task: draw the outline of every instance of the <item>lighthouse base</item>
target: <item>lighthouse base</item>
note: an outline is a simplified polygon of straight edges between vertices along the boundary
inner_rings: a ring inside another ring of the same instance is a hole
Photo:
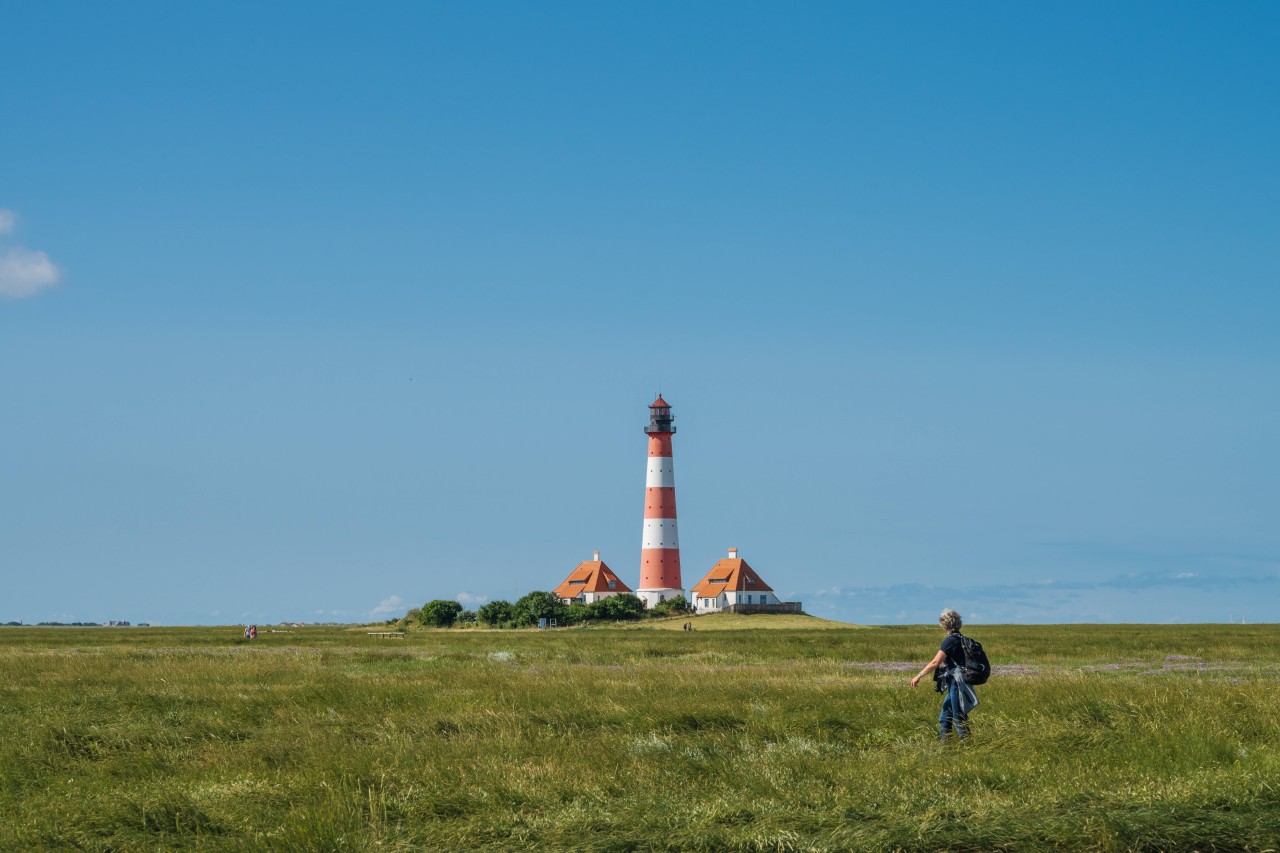
[[[676,588],[664,588],[660,589],[638,589],[635,594],[645,603],[646,609],[650,609],[663,602],[679,596],[688,601],[688,596],[685,590]]]

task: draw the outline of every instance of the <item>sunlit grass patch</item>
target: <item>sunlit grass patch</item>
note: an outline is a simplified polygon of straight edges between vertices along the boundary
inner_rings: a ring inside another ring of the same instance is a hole
[[[684,850],[1037,849],[1052,845],[1090,849],[1265,849],[1280,833],[1280,673],[1271,655],[1279,631],[1269,626],[975,626],[998,670],[981,694],[970,743],[936,743],[937,695],[905,683],[937,646],[938,631],[931,627],[693,631],[633,630],[419,633],[393,643],[338,629],[306,629],[245,646],[233,629],[0,631],[0,849],[680,849]]]
[[[694,631],[713,630],[717,631],[750,629],[755,630],[852,630],[861,626],[800,614],[778,613],[745,614],[733,613],[709,613],[696,616],[676,616],[633,623],[621,624],[617,626],[637,630],[647,629],[683,631],[687,623]]]

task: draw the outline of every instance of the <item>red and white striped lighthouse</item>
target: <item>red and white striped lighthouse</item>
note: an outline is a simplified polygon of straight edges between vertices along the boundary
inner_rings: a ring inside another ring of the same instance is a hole
[[[675,596],[685,596],[681,578],[672,453],[672,437],[676,431],[670,406],[660,395],[650,406],[650,421],[643,431],[649,436],[643,537],[640,580],[636,594],[650,607]]]

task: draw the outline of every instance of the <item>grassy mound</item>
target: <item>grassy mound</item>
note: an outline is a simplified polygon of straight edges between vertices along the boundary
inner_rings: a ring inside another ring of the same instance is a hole
[[[697,616],[672,617],[635,623],[631,627],[644,627],[681,631],[687,622],[696,631],[717,631],[750,629],[793,630],[847,629],[857,627],[849,624],[823,619],[802,614],[771,613],[757,614],[714,613]]]

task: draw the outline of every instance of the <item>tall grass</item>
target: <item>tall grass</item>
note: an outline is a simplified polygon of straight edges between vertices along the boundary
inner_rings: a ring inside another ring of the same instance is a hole
[[[339,629],[311,628],[244,641],[235,629],[5,629],[0,632],[0,848],[164,849],[827,850],[894,849],[1270,849],[1280,836],[1280,673],[1272,657],[1280,631],[1276,626],[995,626],[977,631],[999,671],[981,695],[970,743],[939,745],[935,735],[938,696],[905,683],[938,646],[936,628],[682,631],[585,629],[545,632],[421,631],[399,641]]]

